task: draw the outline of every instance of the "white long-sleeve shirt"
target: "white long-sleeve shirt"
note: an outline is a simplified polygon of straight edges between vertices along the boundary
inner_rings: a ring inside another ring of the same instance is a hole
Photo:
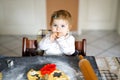
[[[64,36],[57,39],[53,41],[50,40],[50,34],[48,35],[42,39],[38,45],[39,47],[37,48],[41,48],[40,49],[45,51],[45,54],[43,55],[61,55],[65,54],[68,55],[72,55],[75,51],[75,38],[71,35],[68,34],[68,35],[64,37]]]

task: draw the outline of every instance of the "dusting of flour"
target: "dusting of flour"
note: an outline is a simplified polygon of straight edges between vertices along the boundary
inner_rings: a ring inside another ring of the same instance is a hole
[[[36,61],[28,63],[22,64],[24,65],[19,64],[15,66],[9,68],[2,71],[3,75],[3,79],[1,80],[27,80],[27,74],[28,70],[30,70],[32,65],[32,67],[33,67],[37,65],[38,68],[40,66],[38,65],[52,63],[56,64],[57,69],[61,70],[62,71],[67,75],[69,75],[67,76],[71,79],[69,80],[78,80],[76,77],[77,75],[78,77],[80,72],[75,70],[75,69],[71,67],[71,66],[68,62],[59,60],[60,59],[50,58],[40,59],[39,56],[36,60]]]

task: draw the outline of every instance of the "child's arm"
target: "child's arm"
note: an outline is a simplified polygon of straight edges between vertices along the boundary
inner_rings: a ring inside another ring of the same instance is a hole
[[[47,50],[51,45],[52,41],[50,40],[50,36],[47,35],[47,36],[42,39],[38,45],[38,48],[40,48],[40,50]]]
[[[41,50],[46,50],[50,48],[48,47],[51,47],[52,42],[54,42],[55,41],[57,37],[57,33],[51,33],[53,34],[49,34],[45,36],[46,37],[42,39],[38,45]]]
[[[57,39],[57,41],[60,47],[62,52],[67,55],[72,55],[75,51],[75,38],[74,37],[70,35],[71,36],[67,36],[67,38],[63,37]]]

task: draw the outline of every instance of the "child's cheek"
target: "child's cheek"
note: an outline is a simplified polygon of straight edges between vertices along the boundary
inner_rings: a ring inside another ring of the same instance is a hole
[[[56,32],[56,28],[52,28],[52,32]]]
[[[68,29],[64,29],[63,33],[66,35],[67,34],[69,30]]]
[[[61,33],[63,34],[62,35],[64,36],[68,33],[65,31]]]

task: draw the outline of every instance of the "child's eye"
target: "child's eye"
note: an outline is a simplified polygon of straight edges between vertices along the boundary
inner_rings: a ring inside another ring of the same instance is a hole
[[[57,25],[55,24],[52,26],[57,27]]]
[[[61,27],[65,27],[65,25],[61,25]]]

